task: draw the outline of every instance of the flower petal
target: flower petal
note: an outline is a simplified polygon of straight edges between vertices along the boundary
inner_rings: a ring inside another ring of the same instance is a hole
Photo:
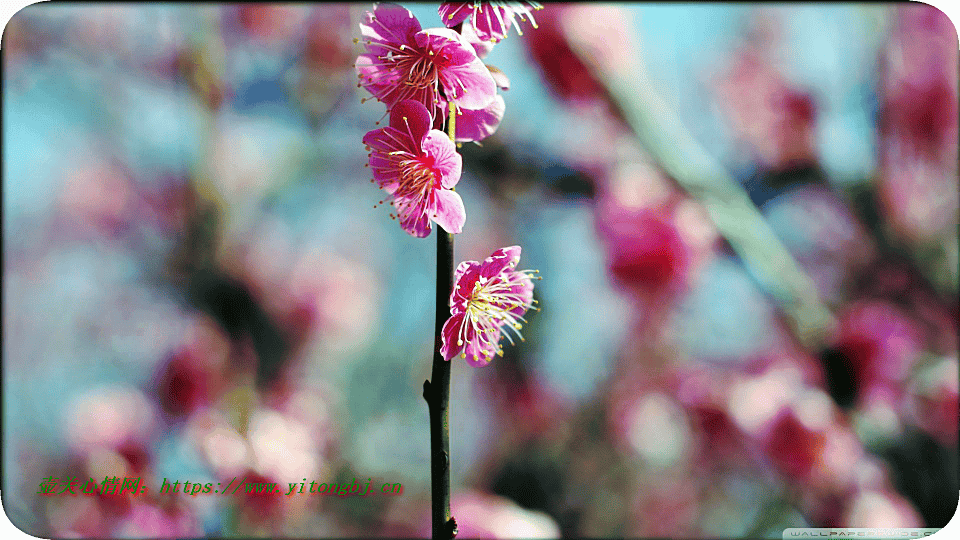
[[[512,25],[512,11],[508,11],[508,8],[492,5],[489,3],[483,3],[480,8],[475,11],[472,23],[476,31],[477,36],[484,41],[495,40],[501,40],[507,37],[509,29]]]
[[[383,3],[375,5],[373,13],[366,11],[360,24],[361,34],[363,38],[374,42],[373,46],[376,46],[376,42],[383,42],[397,44],[412,44],[416,33],[421,32],[421,25],[414,15],[407,9],[395,4]],[[376,54],[384,54],[386,50],[381,51],[370,49]]]
[[[471,2],[442,2],[438,9],[438,12],[445,26],[451,28],[465,21],[470,16],[473,11],[473,7]]]
[[[475,30],[471,24],[467,24],[462,27],[461,35],[473,48],[479,58],[483,59],[492,51],[495,45],[494,41],[485,41],[480,39],[477,35]]]
[[[421,141],[430,129],[433,122],[431,115],[424,105],[414,100],[405,100],[395,104],[391,109],[390,116],[391,116],[390,125],[403,133],[413,141]]]
[[[440,72],[440,80],[446,96],[461,107],[469,109],[482,109],[489,105],[496,97],[496,83],[484,64],[471,49],[474,60],[466,64],[450,66]]]
[[[440,174],[441,184],[444,188],[452,188],[457,184],[461,176],[462,168],[462,157],[457,153],[454,142],[450,140],[449,136],[438,130],[431,130],[423,139],[421,146],[423,153],[434,158],[433,168]]]
[[[488,64],[486,66],[490,72],[496,83],[498,88],[505,91],[509,90],[510,84],[509,79],[503,71],[496,67]]]
[[[457,234],[461,232],[466,219],[465,209],[461,197],[455,192],[451,190],[441,189],[435,192],[436,207],[434,213],[433,220],[445,230],[450,233]]]
[[[429,236],[431,229],[431,224],[426,207],[425,201],[420,198],[415,199],[407,198],[396,198],[394,201],[400,223],[401,228],[410,234],[416,237],[421,238]]]
[[[442,60],[442,64],[446,66],[453,65],[466,65],[478,58],[476,53],[461,35],[455,31],[447,28],[430,28],[417,33],[414,37],[416,46]]]
[[[444,323],[441,333],[441,347],[440,351],[445,360],[451,360],[463,349],[463,345],[458,344],[458,340],[464,323],[464,312],[455,313]]]
[[[494,100],[485,108],[479,110],[461,109],[462,114],[457,116],[456,125],[456,142],[471,142],[480,141],[493,134],[499,126],[505,111],[505,103],[502,96],[496,95]]]
[[[496,250],[493,254],[485,259],[481,264],[481,275],[486,278],[491,278],[499,274],[513,262],[514,267],[519,262],[521,251],[520,246],[511,246]]]
[[[364,54],[358,56],[355,64],[355,68],[360,80],[360,84],[376,98],[381,101],[386,101],[393,90],[400,82],[400,77],[396,71],[384,69],[378,65],[379,61],[375,54]]]
[[[499,349],[498,344],[501,337],[501,330],[497,327],[488,327],[482,336],[474,331],[472,325],[467,320],[465,328],[465,333],[469,339],[465,341],[464,347],[460,355],[466,360],[469,365],[476,367],[481,367],[489,364]]]
[[[464,261],[460,263],[455,271],[453,292],[452,290],[450,301],[452,311],[461,311],[466,309],[467,302],[475,284],[480,274],[480,263],[476,261]]]

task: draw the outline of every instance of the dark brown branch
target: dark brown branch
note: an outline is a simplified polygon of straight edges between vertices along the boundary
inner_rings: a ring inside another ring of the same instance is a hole
[[[453,235],[437,227],[436,232],[438,241],[437,246],[436,315],[434,354],[431,380],[425,381],[423,394],[429,410],[430,432],[432,511],[432,530],[434,539],[450,540],[455,537],[457,530],[455,520],[451,517],[450,502],[449,412],[451,365],[440,353],[442,328],[450,313],[448,303],[453,285]]]

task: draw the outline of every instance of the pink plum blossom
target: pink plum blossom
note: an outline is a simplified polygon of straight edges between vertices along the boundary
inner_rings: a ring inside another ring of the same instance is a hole
[[[425,106],[413,100],[405,100],[392,108],[389,126],[368,132],[362,140],[371,152],[369,165],[373,171],[373,180],[392,197],[391,205],[395,206],[400,225],[406,231],[415,237],[425,237],[430,234],[432,220],[451,233],[460,233],[466,217],[462,199],[452,189],[460,179],[462,164],[461,156],[456,152],[454,143],[442,131],[431,129],[433,121]]]
[[[469,19],[471,24],[463,27],[471,27],[473,32],[483,41],[489,41],[496,42],[506,37],[511,26],[516,25],[518,35],[523,35],[520,26],[516,21],[517,16],[525,23],[528,17],[533,27],[538,28],[532,12],[543,8],[538,2],[514,1],[482,1],[475,0],[467,2],[443,2],[438,10],[440,16],[446,26],[451,28],[463,23]]]
[[[434,119],[439,119],[448,102],[452,101],[457,107],[478,110],[487,107],[496,96],[496,83],[469,43],[457,32],[444,28],[422,30],[420,24],[409,10],[393,4],[378,4],[372,13],[368,11],[360,25],[362,40],[368,51],[357,58],[356,69],[362,86],[390,109],[402,101],[412,99],[430,109]]]
[[[518,338],[524,340],[519,332],[524,313],[536,303],[533,297],[533,280],[537,271],[515,269],[520,257],[521,249],[518,245],[499,249],[482,262],[464,261],[456,268],[454,289],[451,295],[451,316],[443,326],[441,353],[447,361],[458,354],[473,366],[488,365],[494,354],[503,355],[499,342],[503,333],[513,344],[513,338],[501,328],[509,327]]]

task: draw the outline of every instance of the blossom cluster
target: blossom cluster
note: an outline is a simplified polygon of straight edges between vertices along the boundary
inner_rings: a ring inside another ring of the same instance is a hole
[[[508,90],[510,82],[500,70],[482,62],[497,41],[505,38],[512,25],[522,34],[517,17],[536,26],[532,12],[542,7],[532,2],[474,2],[444,2],[437,10],[446,27],[425,29],[410,11],[395,4],[376,4],[372,12],[366,12],[360,25],[361,37],[355,41],[366,47],[355,63],[359,84],[386,106],[389,125],[369,131],[362,140],[368,151],[373,183],[388,194],[385,201],[396,210],[391,215],[407,233],[419,238],[429,236],[434,222],[450,234],[461,233],[467,218],[462,198],[454,191],[462,172],[462,159],[456,148],[459,143],[478,142],[494,133],[502,120],[506,104],[497,89]],[[519,245],[498,250],[482,263],[467,260],[457,268],[455,287],[450,299],[451,317],[444,326],[442,352],[447,361],[458,354],[474,366],[487,364],[495,353],[503,354],[498,344],[502,328],[508,327],[519,336],[523,314],[533,305],[531,271],[515,271],[520,254]]]

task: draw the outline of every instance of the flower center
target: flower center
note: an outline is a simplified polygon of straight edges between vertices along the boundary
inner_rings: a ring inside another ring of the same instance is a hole
[[[399,162],[399,182],[400,186],[394,194],[401,196],[411,196],[415,194],[420,194],[430,189],[436,188],[438,183],[437,175],[432,167],[431,167],[421,159],[408,159]]]
[[[427,55],[420,51],[414,51],[408,48],[408,53],[397,56],[397,66],[400,72],[405,74],[405,79],[404,84],[418,90],[423,90],[435,88],[439,80],[439,73],[438,66],[431,54]]]
[[[526,270],[520,271],[508,270],[489,280],[481,280],[475,283],[467,302],[465,323],[458,338],[458,345],[463,345],[463,335],[466,325],[470,325],[481,345],[481,350],[487,351],[495,348],[498,355],[503,356],[503,350],[499,343],[494,341],[496,330],[509,327],[512,332],[502,332],[513,345],[513,333],[519,340],[525,341],[519,330],[523,328],[520,321],[527,322],[523,315],[513,312],[518,308],[531,309],[536,301],[523,293],[525,286],[529,284],[529,279],[540,279],[534,276],[538,270]]]

